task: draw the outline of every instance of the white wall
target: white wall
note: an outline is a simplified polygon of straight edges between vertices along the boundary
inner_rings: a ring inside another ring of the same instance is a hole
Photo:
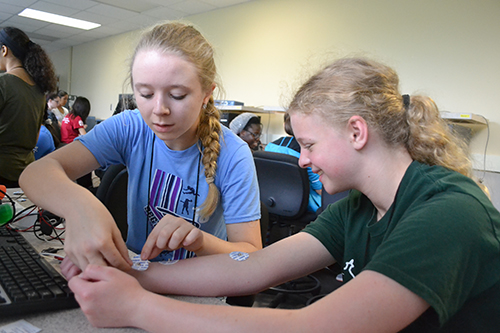
[[[500,19],[500,2],[496,0],[349,0],[257,0],[252,2],[186,18],[199,28],[216,48],[219,68],[227,98],[242,101],[251,106],[285,106],[296,88],[306,77],[327,62],[342,56],[363,55],[374,58],[394,67],[400,75],[402,93],[422,93],[431,96],[442,110],[479,113],[489,119],[491,129],[488,169],[500,170],[500,119],[497,94],[500,89],[500,83],[497,77],[500,73]],[[127,58],[132,50],[137,33],[130,33],[73,47],[70,93],[87,96],[92,102],[92,114],[101,118],[109,117],[117,102],[118,94],[124,92],[123,84],[128,68]],[[470,150],[476,155],[482,156],[486,139],[486,128],[476,127]],[[272,115],[270,133],[282,132],[281,115]],[[478,168],[482,168],[482,158],[478,158]]]
[[[68,92],[71,90],[71,64],[72,58],[71,54],[72,52],[72,48],[69,48],[50,54],[50,57],[56,68],[56,73],[59,79],[58,85],[59,89],[64,90]]]

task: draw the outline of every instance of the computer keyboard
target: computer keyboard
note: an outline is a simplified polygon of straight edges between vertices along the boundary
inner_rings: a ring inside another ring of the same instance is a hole
[[[22,235],[3,226],[0,230],[0,317],[28,314],[36,312],[65,309],[79,307],[63,276],[58,272],[43,258],[37,252],[25,239]]]

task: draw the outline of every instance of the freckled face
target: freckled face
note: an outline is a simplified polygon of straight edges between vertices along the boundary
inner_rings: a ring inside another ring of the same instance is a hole
[[[352,159],[354,151],[349,143],[349,138],[346,131],[341,131],[333,127],[322,118],[315,114],[310,115],[296,114],[291,114],[291,122],[295,136],[301,147],[301,152],[299,163],[301,167],[311,167],[312,171],[320,175],[320,180],[328,193],[332,194],[350,189],[352,180],[355,175]]]
[[[193,145],[197,141],[196,130],[198,125],[200,112],[203,104],[208,103],[212,90],[206,91],[202,89],[196,68],[191,63],[176,55],[163,53],[155,50],[143,50],[136,55],[132,68],[133,88],[138,108],[145,121],[158,137],[166,143],[168,147],[174,150],[183,150]]]

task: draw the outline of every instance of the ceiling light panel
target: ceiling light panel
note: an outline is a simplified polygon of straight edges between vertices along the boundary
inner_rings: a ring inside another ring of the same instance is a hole
[[[100,26],[100,24],[95,23],[72,18],[60,15],[50,13],[36,10],[27,8],[17,15],[20,16],[43,21],[72,27],[84,30],[90,30],[96,28]]]

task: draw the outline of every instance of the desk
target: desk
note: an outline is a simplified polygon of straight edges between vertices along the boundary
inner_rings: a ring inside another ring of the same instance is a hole
[[[59,333],[76,332],[80,333],[93,332],[104,332],[108,333],[117,332],[144,332],[143,330],[134,328],[108,328],[104,329],[92,327],[81,310],[78,308],[68,310],[40,313],[29,315],[18,316],[6,318],[0,318],[0,327],[19,320],[23,319],[35,326],[42,329],[42,332],[51,332]],[[184,296],[167,296],[175,299],[193,303],[204,304],[227,305],[223,298]],[[34,246],[37,251],[52,246],[59,247],[60,243],[47,243],[36,238],[31,231],[23,234],[26,239]],[[60,270],[57,260],[51,259],[47,259],[59,272]],[[28,207],[32,203],[28,200],[23,202],[18,202],[23,206]],[[15,191],[20,189],[8,189],[7,193],[10,195]]]

